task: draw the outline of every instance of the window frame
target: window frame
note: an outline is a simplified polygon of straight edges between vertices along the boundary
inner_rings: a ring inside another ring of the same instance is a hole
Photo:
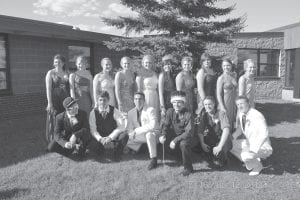
[[[4,45],[6,55],[5,58],[6,63],[6,67],[4,68],[0,68],[0,71],[4,71],[6,74],[6,89],[0,89],[0,97],[3,96],[12,95],[11,84],[10,66],[9,59],[10,55],[9,54],[9,49],[8,34],[0,33],[0,36],[3,36],[5,44],[5,47]]]
[[[275,49],[257,48],[238,48],[237,55],[238,53],[239,55],[239,50],[255,50],[256,52],[256,56],[257,58],[256,63],[257,71],[255,79],[280,79],[279,74],[280,60],[280,53],[281,49]],[[278,63],[268,63],[260,62],[261,54],[262,51],[277,51],[278,53]],[[273,66],[272,65],[277,67],[277,75],[275,76],[261,76],[260,73],[261,65],[269,66]],[[244,66],[244,60],[241,62],[238,62],[238,65]],[[239,57],[238,55],[236,56]],[[239,59],[237,60],[239,61]],[[243,68],[242,70],[244,70]]]
[[[70,65],[69,49],[70,51],[69,47],[71,46],[78,47],[84,47],[89,48],[90,54],[89,59],[89,63],[90,65],[88,69],[92,74],[93,68],[93,63],[94,65],[92,55],[93,49],[91,48],[93,48],[91,44],[90,43],[88,44],[74,43],[70,43],[67,45],[68,53],[68,61],[67,61]],[[76,70],[76,66],[75,64],[75,68],[70,68],[73,70],[75,70],[74,73]]]

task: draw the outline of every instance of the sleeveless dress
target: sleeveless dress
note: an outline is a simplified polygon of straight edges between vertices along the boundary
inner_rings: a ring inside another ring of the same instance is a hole
[[[126,113],[130,110],[135,107],[134,102],[133,95],[134,97],[134,83],[135,83],[133,79],[128,79],[128,80],[124,77],[125,78],[120,78],[120,100],[122,104],[123,107],[121,108],[123,109],[122,112],[126,112]]]
[[[188,76],[186,77],[182,77],[184,78],[183,82],[182,91],[186,93],[186,107],[190,113],[191,111],[192,115],[195,111],[195,106],[194,104],[196,103],[194,99],[195,98],[194,93],[195,79],[194,81],[193,77]]]
[[[170,101],[171,99],[171,93],[176,90],[175,83],[175,82],[171,77],[167,78],[166,79],[166,75],[164,75],[164,86],[163,91],[164,97],[163,95],[165,107],[166,109],[171,108],[173,107]]]
[[[236,118],[236,108],[235,101],[237,94],[236,90],[236,86],[233,84],[231,80],[222,75],[223,77],[223,98],[224,104],[226,111],[227,116],[229,120],[229,122],[231,126],[231,131],[234,126],[234,125]]]
[[[206,96],[212,96],[216,98],[216,88],[217,78],[218,78],[217,74],[210,74],[206,73],[205,75],[204,82],[204,91]]]
[[[100,90],[103,91],[107,91],[109,94],[109,105],[114,106],[112,107],[116,107],[115,95],[114,90],[114,82],[111,78],[107,79],[108,78],[104,79],[99,83],[100,85]]]
[[[92,101],[90,91],[90,81],[88,78],[78,75],[80,74],[75,73],[75,80],[74,78],[75,86],[75,98],[79,100],[78,101],[79,109],[80,109],[86,112],[87,116],[89,114],[92,109]]]
[[[145,95],[145,102],[146,106],[155,108],[157,113],[159,110],[159,101],[157,89],[158,85],[158,79],[156,75],[154,73],[153,76],[149,77],[144,77],[143,80],[143,87],[144,91],[143,91]]]
[[[47,112],[46,131],[46,138],[47,142],[51,142],[53,139],[53,135],[55,120],[56,115],[62,112],[64,112],[63,101],[65,98],[70,96],[69,91],[69,86],[68,75],[64,78],[59,77],[55,72],[52,77],[52,103],[54,108],[54,112],[53,113]]]
[[[256,107],[255,106],[254,100],[255,98],[255,82],[253,78],[252,79],[248,78],[244,75],[241,77],[244,77],[246,86],[246,94],[245,94],[249,100],[249,102],[252,108]]]

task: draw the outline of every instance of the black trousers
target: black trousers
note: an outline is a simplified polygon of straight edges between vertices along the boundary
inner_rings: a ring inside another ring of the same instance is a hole
[[[223,164],[227,162],[228,158],[228,153],[231,149],[232,148],[232,144],[231,135],[229,135],[221,151],[218,155],[219,156],[214,156],[213,153],[213,148],[219,144],[220,140],[215,134],[209,134],[206,136],[204,136],[204,140],[205,144],[206,144],[210,147],[210,151],[207,153],[209,154],[208,157],[214,160],[216,160]]]
[[[56,152],[63,155],[67,156],[71,154],[74,150],[75,149],[68,149],[64,147],[63,147],[54,140],[52,140],[48,145],[47,149],[51,152]],[[76,144],[79,144],[81,149],[84,150],[86,149],[89,144],[92,140],[91,134],[90,134],[88,129],[84,129],[82,132],[82,134],[78,136],[77,141],[76,139]]]
[[[174,134],[169,136],[167,135],[165,144],[166,150],[166,152],[177,155],[181,154],[182,162],[185,169],[193,170],[192,164],[191,157],[191,145],[192,143],[190,138],[181,140],[176,144],[175,149],[171,149],[169,146],[170,142],[176,137]]]

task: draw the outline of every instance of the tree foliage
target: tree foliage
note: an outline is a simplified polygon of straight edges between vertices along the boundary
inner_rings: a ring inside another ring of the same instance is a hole
[[[142,54],[151,54],[160,59],[164,54],[173,54],[176,59],[186,55],[192,56],[197,59],[205,49],[205,44],[210,42],[225,43],[230,42],[229,37],[237,33],[243,28],[244,17],[228,19],[222,21],[216,19],[228,15],[234,9],[234,5],[224,8],[220,8],[215,5],[219,0],[121,0],[122,4],[130,8],[137,13],[137,16],[124,17],[120,16],[116,18],[102,18],[103,22],[108,25],[113,26],[119,29],[123,29],[125,35],[132,33],[139,34],[147,32],[150,34],[140,37],[116,37],[111,40],[105,42],[108,48],[119,51],[130,50],[136,51]]]

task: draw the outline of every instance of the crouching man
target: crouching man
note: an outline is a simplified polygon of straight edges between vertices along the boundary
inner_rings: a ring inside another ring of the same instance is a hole
[[[205,112],[202,112],[197,118],[198,123],[196,129],[200,142],[200,144],[204,152],[208,153],[210,158],[212,158],[213,163],[217,168],[223,167],[227,162],[228,158],[227,153],[232,148],[230,129],[230,124],[227,115],[223,111],[216,109],[216,102],[213,96],[207,96],[203,101]]]
[[[193,172],[193,168],[191,160],[191,142],[193,135],[193,122],[192,115],[185,106],[186,101],[186,97],[184,92],[180,91],[174,91],[171,95],[171,102],[174,108],[169,108],[166,113],[165,119],[162,124],[162,136],[158,139],[162,144],[166,143],[167,151],[173,151],[177,152],[178,150],[181,151],[182,158],[184,169],[182,173],[183,176],[187,176]]]
[[[148,167],[149,170],[153,169],[157,167],[157,145],[158,137],[157,139],[158,129],[158,123],[155,109],[152,107],[146,107],[145,102],[145,97],[144,93],[138,92],[134,94],[134,100],[135,108],[134,108],[128,112],[127,128],[129,139],[127,146],[137,152],[143,143],[147,143],[151,161]]]
[[[245,96],[239,96],[236,100],[236,104],[238,108],[238,126],[236,132],[234,133],[233,148],[231,152],[238,158],[245,163],[246,168],[251,171],[249,174],[250,176],[254,176],[259,174],[263,168],[261,163],[261,159],[265,159],[271,155],[273,150],[272,149],[268,134],[268,129],[265,118],[260,112],[255,109],[250,107],[249,99]]]
[[[93,109],[90,113],[89,123],[92,136],[97,140],[98,144],[97,152],[102,151],[103,153],[105,149],[113,149],[113,157],[115,161],[119,161],[123,153],[123,150],[126,145],[128,140],[128,136],[125,130],[125,126],[124,119],[120,111],[115,108],[109,104],[109,93],[106,91],[101,91],[97,98],[97,107]]]
[[[87,115],[84,111],[80,110],[76,100],[71,97],[67,97],[63,102],[63,104],[65,111],[61,113],[56,116],[56,121],[54,129],[54,140],[49,143],[48,147],[48,151],[52,152],[56,152],[67,156],[73,153],[81,157],[85,155],[86,148],[91,138],[89,131],[89,125]]]

